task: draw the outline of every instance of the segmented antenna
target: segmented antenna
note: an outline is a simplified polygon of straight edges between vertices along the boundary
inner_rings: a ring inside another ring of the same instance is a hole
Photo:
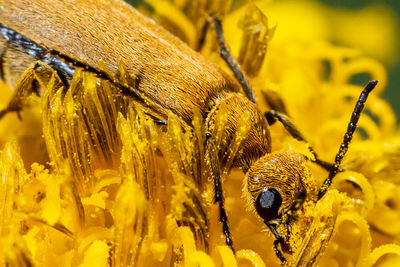
[[[349,144],[351,141],[359,119],[361,113],[364,107],[364,105],[370,92],[374,89],[378,82],[377,80],[371,80],[367,85],[361,93],[356,104],[348,125],[347,130],[344,136],[343,141],[335,158],[335,162],[330,169],[328,178],[325,180],[318,193],[318,200],[324,196],[327,190],[332,183],[333,178],[335,177],[339,170],[344,156],[347,153]]]

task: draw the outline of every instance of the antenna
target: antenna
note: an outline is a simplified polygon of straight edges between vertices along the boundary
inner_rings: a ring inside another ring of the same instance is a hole
[[[356,104],[350,119],[348,126],[338,153],[337,153],[335,158],[335,162],[330,169],[328,178],[325,180],[318,193],[318,200],[322,198],[326,193],[329,187],[332,183],[333,179],[339,171],[343,158],[347,152],[349,144],[351,141],[355,130],[357,126],[358,121],[367,99],[370,92],[374,89],[378,82],[377,80],[371,80],[367,85],[361,93]]]

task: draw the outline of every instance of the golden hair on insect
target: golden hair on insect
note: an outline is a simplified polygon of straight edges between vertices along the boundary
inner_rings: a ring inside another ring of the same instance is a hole
[[[290,226],[296,216],[296,212],[302,205],[306,198],[315,202],[323,197],[331,184],[334,177],[339,172],[343,158],[347,152],[349,144],[356,128],[360,115],[363,109],[369,93],[375,88],[377,81],[372,80],[364,89],[361,93],[352,113],[343,141],[335,158],[334,164],[329,167],[329,175],[317,192],[305,181],[310,180],[310,171],[306,165],[304,157],[297,154],[291,151],[278,152],[267,154],[256,161],[251,167],[246,176],[246,185],[248,193],[247,197],[254,206],[256,211],[275,236],[274,248],[276,254],[282,261],[286,261],[278,247],[278,243],[286,253],[291,251],[288,241]],[[281,121],[296,139],[304,140],[299,132],[279,114],[272,112],[267,117],[272,118],[272,116]],[[286,228],[287,233],[278,233],[278,227],[282,225]],[[321,163],[322,167],[326,166],[326,163]],[[316,155],[312,148],[311,152]]]
[[[305,140],[285,116],[271,111],[264,114],[257,108],[254,92],[240,67],[225,44],[220,21],[212,15],[204,25],[214,24],[221,55],[235,75],[235,79],[154,22],[121,0],[98,1],[94,0],[66,0],[62,1],[46,0],[13,0],[0,3],[0,52],[3,72],[2,79],[15,89],[14,97],[0,114],[0,118],[8,112],[19,112],[29,94],[35,93],[41,95],[51,82],[67,93],[77,69],[82,69],[113,85],[125,96],[142,110],[147,117],[162,127],[168,124],[168,114],[175,114],[183,127],[193,128],[192,121],[196,109],[205,121],[204,128],[206,140],[204,146],[206,161],[211,172],[215,194],[214,201],[219,204],[220,219],[226,244],[234,251],[225,208],[221,175],[224,167],[240,167],[246,174],[249,198],[260,216],[275,236],[274,249],[281,261],[286,261],[279,247],[289,253],[287,233],[280,233],[278,228],[282,224],[289,232],[291,222],[304,201],[312,191],[305,182],[311,175],[304,163],[306,159],[290,151],[271,153],[271,141],[269,125],[279,119],[296,139]],[[323,196],[340,168],[341,161],[346,152],[368,94],[375,85],[374,80],[366,87],[357,103],[342,145],[333,165],[319,160],[314,150],[315,162],[330,170],[329,176],[315,197],[315,201]],[[243,117],[248,118],[247,135],[243,136],[235,158],[226,158],[227,146],[235,140]],[[224,117],[226,124],[224,129],[218,129],[218,117]],[[240,92],[241,86],[245,95]]]

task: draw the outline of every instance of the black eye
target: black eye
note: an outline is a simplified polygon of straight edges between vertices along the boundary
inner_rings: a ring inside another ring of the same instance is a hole
[[[255,203],[256,210],[258,213],[264,220],[266,222],[270,221],[278,217],[278,211],[282,203],[282,198],[278,191],[275,189],[264,189],[258,196]]]

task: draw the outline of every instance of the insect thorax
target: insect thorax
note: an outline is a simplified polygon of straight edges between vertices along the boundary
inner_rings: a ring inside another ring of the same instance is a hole
[[[255,161],[262,156],[270,152],[270,136],[269,127],[263,115],[256,106],[243,95],[236,93],[228,93],[221,96],[216,102],[206,119],[206,130],[215,138],[218,145],[219,158],[222,165],[228,167],[241,167],[245,173]]]

